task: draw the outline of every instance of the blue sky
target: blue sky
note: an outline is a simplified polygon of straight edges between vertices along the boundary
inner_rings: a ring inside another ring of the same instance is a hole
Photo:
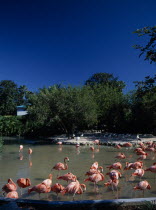
[[[145,26],[151,26],[156,25],[156,0],[60,0],[9,0],[0,0],[0,80],[12,80],[19,85],[26,85],[30,91],[36,91],[44,86],[48,86],[61,83],[75,85],[82,85],[91,76],[95,73],[102,72],[112,73],[127,84],[125,92],[134,88],[133,81],[139,81],[144,80],[144,76],[156,74],[156,64],[150,64],[142,58],[138,58],[139,52],[132,47],[135,44],[139,44],[143,43],[143,38],[139,38],[132,32]]]

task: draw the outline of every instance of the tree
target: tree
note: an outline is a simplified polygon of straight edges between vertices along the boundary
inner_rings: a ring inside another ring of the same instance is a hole
[[[135,48],[140,50],[141,52],[139,56],[143,55],[144,53],[145,55],[145,60],[149,60],[151,62],[149,63],[156,62],[156,26],[151,27],[147,26],[149,27],[143,27],[145,28],[138,29],[135,31],[133,32],[135,33],[139,36],[149,36],[148,39],[149,39],[148,43],[144,46],[140,45],[134,45]]]
[[[153,77],[147,76],[144,81],[139,82],[135,82],[136,84],[136,89],[133,94],[132,112],[133,118],[132,123],[137,132],[144,133],[152,133],[156,132],[156,128],[155,130],[156,124],[156,110],[155,106],[156,102],[156,76]]]
[[[26,88],[25,86],[21,86],[18,88],[17,84],[10,80],[4,80],[0,81],[0,115],[14,115],[16,112],[16,106],[19,105],[23,104],[25,99],[24,100],[25,91],[26,93]]]
[[[126,109],[124,96],[123,93],[118,90],[118,88],[115,88],[108,85],[103,86],[103,84],[99,85],[94,86],[94,94],[95,100],[97,104],[98,108],[97,115],[98,113],[98,129],[104,130],[105,131],[118,132],[122,130],[123,131],[126,126],[125,125],[125,113]]]
[[[30,96],[30,103],[31,105],[28,110],[29,114],[29,124],[34,132],[35,128],[37,133],[38,131],[44,135],[47,134],[51,135],[55,133],[64,133],[69,134],[73,133],[77,130],[78,131],[85,129],[88,129],[97,122],[96,108],[96,104],[93,97],[93,90],[89,87],[72,87],[70,86],[66,87],[62,87],[54,85],[48,88],[44,88],[39,90],[39,92]]]
[[[118,81],[118,77],[114,77],[113,74],[105,73],[95,73],[97,74],[93,74],[89,79],[85,81],[85,85],[87,85],[93,87],[96,85],[98,85],[109,86],[113,88],[117,88],[119,91],[123,91],[121,90],[125,87],[125,83],[122,81]]]

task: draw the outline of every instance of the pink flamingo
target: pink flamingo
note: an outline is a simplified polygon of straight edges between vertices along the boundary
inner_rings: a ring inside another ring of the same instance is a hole
[[[103,170],[103,167],[101,166],[99,166],[98,169],[93,169],[95,168],[90,169],[88,172],[87,171],[85,175],[91,176],[91,175],[101,172],[102,174]],[[100,172],[100,170],[101,170],[101,171]]]
[[[2,191],[5,191],[3,192],[8,193],[12,191],[16,191],[17,190],[17,186],[13,181],[11,178],[9,180],[8,178],[8,183],[6,184],[2,187]]]
[[[136,169],[134,172],[134,174],[133,172],[131,176],[137,176],[141,178],[144,174],[145,173],[144,169]]]
[[[80,144],[78,142],[76,145],[76,148],[79,148],[80,146]]]
[[[85,182],[89,181],[94,183],[94,186],[96,186],[99,181],[103,181],[104,179],[104,175],[103,174],[99,172],[99,173],[94,174],[90,176],[86,179],[83,181]]]
[[[132,144],[129,142],[127,142],[123,144],[122,147],[132,147]]]
[[[119,162],[115,163],[111,164],[113,165],[106,167],[110,169],[108,170],[112,169],[116,169],[116,170],[120,169],[121,171],[122,167],[122,164]]]
[[[68,168],[68,166],[66,162],[67,160],[69,163],[69,159],[70,158],[66,157],[64,159],[64,164],[60,162],[55,165],[52,169],[58,170],[60,174],[60,170],[67,170]]]
[[[31,182],[29,178],[19,178],[17,181],[17,185],[20,187],[21,191],[21,196],[22,194],[22,188],[25,188],[31,185]]]
[[[114,188],[116,188],[117,191],[117,187],[119,183],[119,180],[117,179],[112,179],[114,180],[110,179],[108,182],[104,183],[104,186],[111,186],[111,187],[114,192]]]
[[[121,147],[118,143],[117,146],[116,144],[114,148],[119,149],[121,149]]]
[[[115,180],[121,178],[122,175],[121,174],[118,170],[113,170],[105,174],[108,175],[109,175],[110,179],[114,180],[115,178]]]
[[[5,197],[10,198],[17,198],[15,199],[19,198],[17,191],[12,191],[8,193],[7,193]]]
[[[130,163],[126,162],[126,166],[125,166],[124,170],[136,169],[144,167],[143,166],[143,162],[141,161],[136,161],[138,162]]]
[[[23,150],[23,145],[20,145],[19,148],[19,152],[22,152]]]
[[[121,159],[125,159],[126,158],[125,154],[121,153],[120,153],[114,158]]]
[[[145,171],[149,171],[153,173],[156,173],[156,167],[155,162],[153,165],[146,169],[145,170]]]
[[[66,174],[57,178],[59,180],[63,180],[67,181],[68,184],[68,181],[74,181],[78,178],[76,176],[69,172],[69,173]]]
[[[144,190],[149,189],[150,191],[151,187],[150,184],[145,180],[146,181],[142,181],[138,183],[135,187],[132,188],[135,190],[139,189],[137,190],[143,190],[143,192],[144,194]]]
[[[31,188],[28,189],[28,193],[29,195],[32,191],[36,191],[35,192],[39,193],[39,197],[40,199],[40,194],[43,193],[47,193],[51,191],[51,187],[48,186],[43,183],[39,183],[41,184],[36,185]]]
[[[51,187],[51,191],[55,192],[57,194],[57,198],[58,198],[58,194],[66,188],[61,185],[62,184],[57,183],[55,184]]]
[[[80,184],[78,180],[74,181],[76,182],[72,182],[67,185],[67,187],[63,188],[65,189],[61,191],[62,195],[65,195],[63,194],[68,193],[73,194],[73,199],[74,201],[75,194],[82,194],[86,189],[86,185],[84,184]]]
[[[62,145],[62,143],[63,142],[59,141],[55,144],[60,145]]]
[[[91,145],[90,149],[92,152],[96,149],[92,146]]]
[[[94,162],[90,168],[91,169],[96,169],[97,171],[98,167],[98,162]]]
[[[138,159],[137,158],[137,162],[139,160],[145,160],[147,157],[147,155],[140,155]]]
[[[49,178],[44,180],[42,183],[43,185],[44,183],[47,187],[51,187],[52,183],[52,176],[53,178],[52,174],[49,174]]]

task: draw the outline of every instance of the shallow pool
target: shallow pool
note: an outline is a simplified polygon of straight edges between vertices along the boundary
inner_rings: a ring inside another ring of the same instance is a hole
[[[128,149],[124,148],[120,151],[112,147],[100,146],[100,149],[97,145],[94,153],[89,148],[89,146],[82,146],[77,149],[74,145],[69,145],[24,145],[24,149],[22,153],[19,153],[19,144],[14,144],[12,145],[4,145],[1,153],[0,154],[0,188],[7,183],[7,179],[11,177],[14,182],[19,178],[30,178],[32,185],[33,186],[40,183],[45,179],[48,178],[49,173],[53,173],[53,184],[58,182],[64,186],[67,186],[67,182],[62,180],[57,180],[57,176],[58,172],[54,170],[51,171],[52,167],[58,162],[63,162],[64,157],[69,157],[68,170],[60,172],[60,176],[68,172],[71,172],[77,176],[80,183],[85,183],[82,181],[86,178],[85,174],[89,169],[93,162],[98,161],[99,166],[103,166],[104,170],[105,180],[98,183],[98,191],[95,191],[94,184],[90,182],[86,182],[87,189],[85,193],[81,195],[76,195],[75,200],[115,199],[118,198],[131,198],[152,197],[156,196],[156,179],[155,174],[150,172],[146,172],[142,180],[147,180],[151,186],[151,190],[146,190],[143,196],[143,191],[134,191],[133,188],[139,181],[140,179],[136,177],[130,177],[134,170],[124,171],[119,183],[118,187],[118,191],[113,192],[110,188],[104,187],[104,183],[110,178],[105,174],[109,171],[106,167],[119,160],[115,159],[115,156],[121,151],[128,157],[121,161],[124,169],[125,162],[135,162],[138,157],[134,152],[134,148],[132,149]],[[39,196],[35,191],[28,195],[28,188],[23,189],[23,194],[24,195],[20,196],[20,190],[18,187],[18,193],[21,198],[32,199],[39,199]],[[148,153],[147,159],[143,161],[144,163],[144,168],[150,167],[155,161],[155,153]],[[41,194],[40,199],[45,200],[56,201],[57,199],[55,192],[51,192],[47,194]],[[72,200],[72,195],[64,194],[66,195],[59,195],[58,200],[64,201],[68,201]],[[30,157],[27,152],[29,147],[31,147],[33,152]],[[0,196],[3,196],[1,191]]]

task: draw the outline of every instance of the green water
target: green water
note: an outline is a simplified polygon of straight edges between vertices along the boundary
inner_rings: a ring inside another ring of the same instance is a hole
[[[40,183],[47,178],[53,166],[58,162],[63,162],[64,157],[69,157],[70,160],[68,164],[69,168],[65,171],[61,171],[60,176],[68,172],[71,172],[77,176],[80,183],[85,183],[82,181],[86,178],[85,174],[89,169],[93,162],[98,161],[99,165],[103,166],[104,170],[105,180],[98,183],[98,191],[95,191],[94,184],[90,182],[86,182],[87,189],[85,193],[81,195],[76,195],[75,200],[84,200],[105,199],[128,198],[155,197],[156,193],[156,183],[155,174],[150,172],[146,172],[142,180],[147,180],[150,184],[152,188],[145,191],[144,196],[142,191],[134,191],[133,188],[139,181],[139,177],[131,178],[130,176],[135,170],[123,171],[122,177],[119,182],[118,191],[113,192],[110,188],[104,187],[104,183],[110,178],[105,174],[109,171],[106,167],[110,165],[115,162],[119,162],[115,158],[119,151],[119,150],[109,147],[101,146],[99,151],[97,147],[94,153],[89,149],[89,146],[82,146],[76,150],[76,146],[63,145],[62,147],[58,145],[24,145],[24,149],[21,155],[19,157],[19,145],[13,144],[15,145],[4,145],[1,153],[0,154],[0,188],[7,183],[7,178],[12,178],[15,183],[18,178],[30,178],[32,185],[33,186]],[[120,151],[124,152],[127,157],[126,159],[121,161],[124,169],[125,162],[135,162],[138,157],[133,151],[135,149],[125,149],[125,148]],[[23,189],[23,195],[19,198],[32,199],[39,199],[38,193],[33,192],[28,195],[28,188]],[[149,153],[147,160],[144,160],[144,168],[150,167],[155,161],[155,153]],[[41,194],[40,199],[45,200],[56,201],[57,199],[55,192],[51,192],[47,194]],[[62,180],[56,180],[58,172],[55,170],[52,171],[53,177],[53,184],[58,182],[64,186],[67,186],[67,182]],[[58,200],[63,201],[68,201],[72,200],[72,195],[64,194],[66,195],[59,195]],[[27,152],[29,147],[32,147],[33,152],[30,158]],[[18,187],[18,192],[20,196],[20,190]],[[0,196],[3,196],[1,191]]]

